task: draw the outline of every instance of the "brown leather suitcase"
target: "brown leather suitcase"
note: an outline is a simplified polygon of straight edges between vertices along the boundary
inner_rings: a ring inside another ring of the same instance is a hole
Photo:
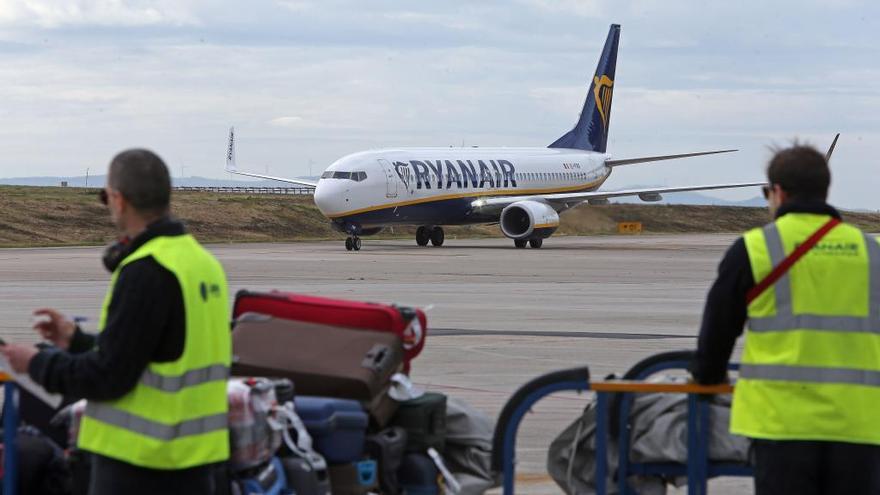
[[[262,376],[288,378],[294,382],[297,395],[312,395],[362,400],[369,410],[379,414],[373,419],[383,425],[394,411],[388,412],[387,390],[390,385],[390,377],[402,369],[404,354],[401,338],[393,333],[366,331],[283,319],[247,312],[237,319],[232,333],[233,345],[232,375],[241,376]]]

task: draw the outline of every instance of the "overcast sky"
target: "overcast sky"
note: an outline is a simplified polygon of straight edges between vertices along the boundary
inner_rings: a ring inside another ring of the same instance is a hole
[[[845,207],[880,209],[878,162],[880,143],[880,3],[867,1],[750,1],[730,2],[525,0],[497,2],[332,1],[126,0],[0,0],[0,177],[102,173],[113,154],[133,145],[152,148],[167,160],[174,175],[222,177],[227,128],[236,125],[239,167],[285,176],[315,174],[344,154],[370,148],[402,146],[545,146],[570,129],[577,117],[610,23],[622,24],[608,151],[618,158],[724,148],[742,149],[730,155],[618,168],[604,188],[611,189],[634,185],[684,185],[760,179],[772,145],[798,136],[826,149],[835,131],[843,133],[833,160],[832,202]],[[758,194],[753,190],[717,194],[729,198],[748,198]]]

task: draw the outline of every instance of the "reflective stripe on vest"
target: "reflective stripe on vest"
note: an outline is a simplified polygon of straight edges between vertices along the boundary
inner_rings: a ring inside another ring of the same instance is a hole
[[[209,382],[228,379],[229,373],[229,367],[224,365],[211,365],[211,366],[187,371],[183,375],[175,376],[164,376],[147,369],[143,373],[140,383],[145,386],[157,389],[166,392],[176,392],[181,390],[186,387],[191,387]]]
[[[869,257],[869,314],[867,318],[852,316],[828,316],[812,314],[794,314],[792,307],[792,296],[790,275],[786,272],[774,285],[774,293],[776,301],[776,315],[763,317],[749,317],[749,330],[754,332],[783,331],[806,329],[829,331],[861,332],[880,333],[880,244],[871,236],[863,234]],[[777,267],[786,257],[778,228],[774,222],[763,228],[765,240],[772,265]]]
[[[210,433],[227,428],[228,420],[228,414],[224,412],[219,414],[184,421],[170,425],[150,420],[124,411],[101,402],[92,401],[87,404],[85,414],[102,422],[115,426],[161,441],[169,441],[189,436]]]
[[[801,366],[754,364],[741,364],[739,374],[740,378],[782,381],[824,383],[858,385],[880,387],[880,371],[864,370],[848,368],[833,368]]]

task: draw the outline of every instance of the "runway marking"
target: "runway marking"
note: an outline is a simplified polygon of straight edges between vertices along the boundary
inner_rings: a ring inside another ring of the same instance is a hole
[[[626,333],[575,331],[568,332],[564,331],[514,331],[492,330],[436,328],[431,328],[428,332],[430,336],[505,336],[556,337],[611,339],[636,340],[671,339],[693,339],[696,335],[653,334],[647,333]]]

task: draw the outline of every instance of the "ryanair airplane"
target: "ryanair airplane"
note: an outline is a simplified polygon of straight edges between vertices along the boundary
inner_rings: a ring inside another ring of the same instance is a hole
[[[234,130],[230,129],[226,170],[232,173],[314,187],[314,202],[337,230],[348,235],[345,244],[347,250],[360,250],[362,236],[374,235],[389,225],[417,226],[416,241],[419,246],[444,244],[444,225],[499,224],[502,233],[513,241],[516,248],[538,248],[559,227],[559,214],[583,203],[603,204],[613,197],[637,196],[644,201],[660,201],[662,193],[733,188],[764,185],[758,182],[608,191],[597,191],[617,166],[737,151],[726,150],[612,160],[606,151],[620,30],[616,24],[611,27],[579,120],[574,128],[545,148],[402,148],[359,152],[341,158],[328,167],[317,182],[277,177],[236,170],[234,154]]]

